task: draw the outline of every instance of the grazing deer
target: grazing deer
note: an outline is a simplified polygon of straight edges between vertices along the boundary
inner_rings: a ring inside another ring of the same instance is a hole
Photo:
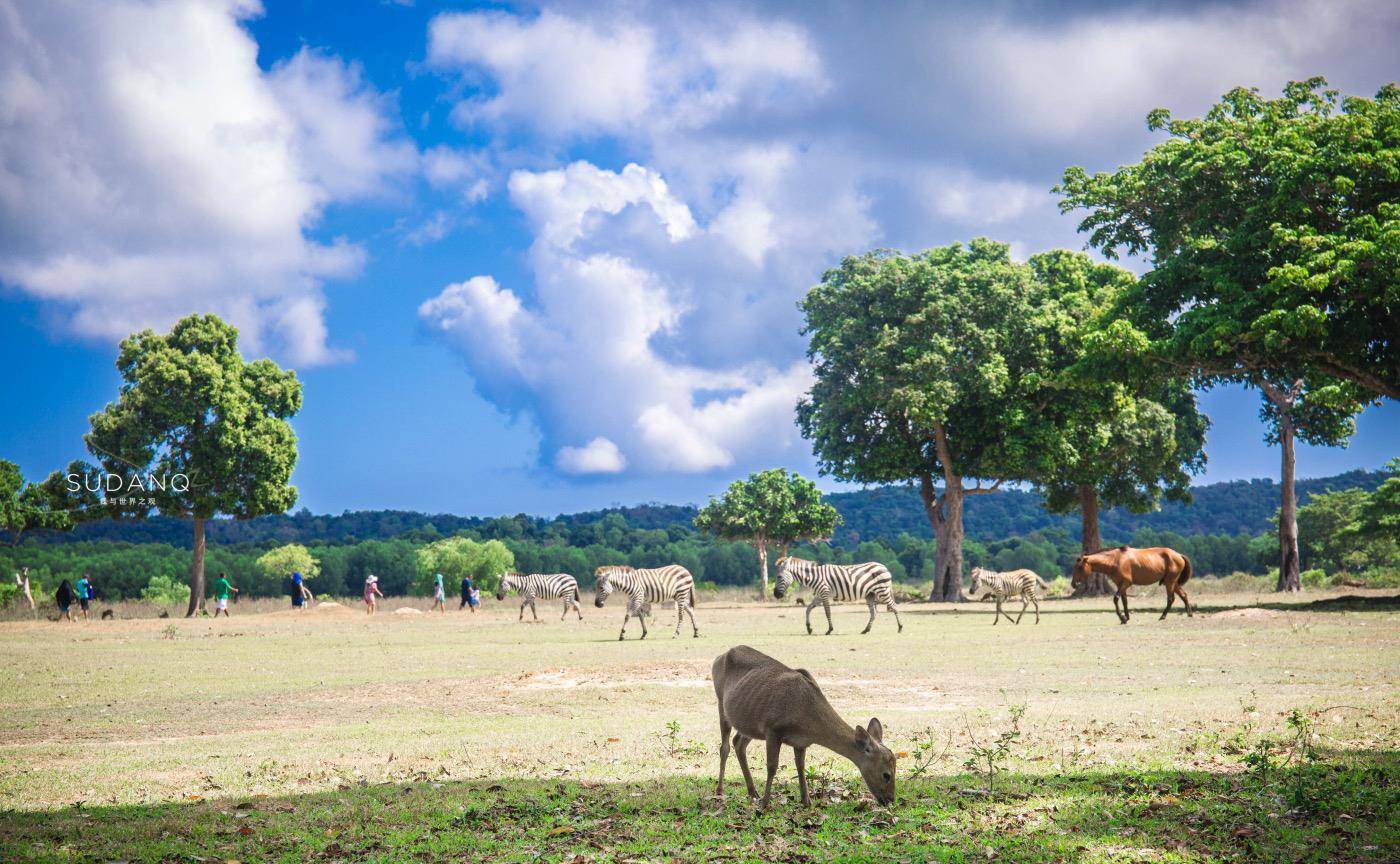
[[[748,646],[737,646],[720,655],[713,663],[712,676],[719,707],[721,737],[719,774],[716,795],[722,797],[726,763],[731,746],[730,735],[733,730],[733,747],[751,799],[759,797],[746,760],[746,747],[752,739],[766,742],[767,776],[760,809],[767,810],[782,745],[790,745],[794,752],[803,806],[811,804],[805,772],[805,758],[807,747],[816,743],[854,762],[878,803],[889,804],[895,800],[895,755],[882,744],[882,723],[873,717],[866,727],[848,725],[829,704],[810,673],[803,669],[795,670]]]

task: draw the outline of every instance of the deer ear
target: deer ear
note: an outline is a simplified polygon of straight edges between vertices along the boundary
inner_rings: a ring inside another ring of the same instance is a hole
[[[882,742],[883,736],[883,730],[881,722],[876,718],[872,718],[869,723],[868,728],[868,733],[876,742]]]
[[[869,740],[869,737],[865,728],[859,724],[855,726],[856,739],[858,744],[863,744]]]

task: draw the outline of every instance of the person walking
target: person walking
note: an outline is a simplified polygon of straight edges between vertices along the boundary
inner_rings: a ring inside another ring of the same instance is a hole
[[[434,586],[434,601],[431,611],[440,611],[445,613],[445,590],[443,574],[436,572]]]
[[[292,576],[292,607],[297,610],[303,610],[314,598],[312,594],[306,586],[303,575],[299,572],[294,572]]]
[[[29,566],[21,567],[21,571],[15,574],[16,583],[24,597],[30,606],[32,615],[37,618],[37,608],[31,592],[31,587],[29,573]]]
[[[216,619],[221,611],[227,619],[230,615],[228,607],[230,594],[238,595],[239,589],[232,585],[226,574],[221,572],[218,579],[214,585],[214,592],[216,603],[214,614]]]
[[[377,607],[377,597],[384,597],[378,586],[378,580],[375,575],[369,574],[366,579],[364,587],[364,598],[367,608],[367,614],[371,615],[375,614]]]
[[[80,614],[83,620],[89,620],[89,605],[95,594],[90,574],[84,573],[75,585],[76,596],[80,607]]]
[[[470,608],[470,611],[474,613],[479,601],[479,597],[472,581],[469,576],[463,576],[460,583],[461,601],[459,608]]]
[[[74,590],[68,579],[64,578],[55,592],[55,600],[59,610],[59,620],[73,621],[70,610],[74,597]]]

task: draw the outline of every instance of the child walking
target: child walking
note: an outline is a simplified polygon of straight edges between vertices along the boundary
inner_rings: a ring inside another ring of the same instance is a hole
[[[434,596],[434,601],[431,611],[439,611],[445,613],[445,590],[443,573],[435,573]]]

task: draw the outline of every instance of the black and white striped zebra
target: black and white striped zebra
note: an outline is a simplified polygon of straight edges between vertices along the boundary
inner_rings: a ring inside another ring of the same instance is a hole
[[[695,594],[693,577],[687,569],[679,565],[668,565],[660,568],[640,569],[618,565],[607,565],[596,570],[595,606],[602,608],[610,594],[617,591],[627,594],[629,599],[619,640],[624,640],[627,623],[633,615],[637,616],[641,623],[643,640],[648,632],[644,616],[650,614],[652,603],[675,600],[678,618],[673,638],[678,637],[684,616],[689,616],[695,638],[699,635],[693,612]]]
[[[867,634],[873,625],[877,606],[883,604],[895,615],[898,631],[902,633],[902,622],[894,600],[891,574],[885,566],[877,562],[848,565],[823,564],[795,557],[783,557],[777,560],[777,580],[774,590],[774,597],[782,600],[794,580],[812,590],[815,596],[806,607],[806,626],[809,634],[813,633],[810,621],[811,610],[820,603],[823,607],[828,621],[828,636],[833,630],[830,602],[865,600],[869,609],[869,619],[861,634]]]
[[[576,578],[567,574],[524,574],[514,571],[507,571],[501,576],[496,596],[497,601],[503,601],[510,590],[519,592],[522,599],[519,620],[523,620],[523,612],[527,605],[531,609],[534,620],[539,621],[535,606],[535,599],[563,599],[561,621],[565,619],[570,608],[575,610],[581,621],[580,594]]]
[[[1035,623],[1039,624],[1039,612],[1037,591],[1048,592],[1050,586],[1034,572],[1028,569],[1020,569],[1003,573],[999,573],[982,568],[974,568],[971,573],[972,578],[969,595],[975,595],[981,590],[986,589],[995,600],[994,626],[1004,614],[1008,621],[1018,624],[1025,611],[1028,602],[1034,606],[1036,618]],[[1022,599],[1022,608],[1014,621],[1002,608],[1002,604],[1005,599],[1018,596]]]

